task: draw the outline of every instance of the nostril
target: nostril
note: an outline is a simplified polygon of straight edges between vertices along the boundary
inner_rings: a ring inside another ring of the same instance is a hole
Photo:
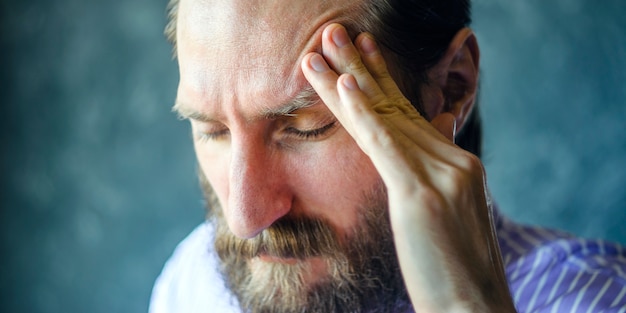
[[[236,235],[243,238],[253,237],[272,224],[278,219],[289,212],[291,205],[291,197],[287,187],[287,180],[281,169],[280,158],[275,157],[277,153],[253,138],[246,141],[240,137],[238,141],[233,140],[233,147],[229,171],[229,187],[228,204],[229,226]]]
[[[228,204],[228,208],[225,212],[229,226],[232,232],[239,237],[244,238],[252,238],[271,225],[277,220],[289,213],[291,209],[292,199],[291,194],[284,189],[272,188],[273,184],[269,184],[262,188],[255,188],[244,190],[234,195],[231,191],[231,196]]]

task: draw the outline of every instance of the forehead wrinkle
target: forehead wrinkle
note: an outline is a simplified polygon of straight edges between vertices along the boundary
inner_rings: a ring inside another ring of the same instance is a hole
[[[311,86],[307,86],[291,99],[284,104],[274,108],[266,107],[260,110],[260,114],[251,118],[247,120],[266,119],[274,119],[283,116],[296,116],[295,111],[313,106],[321,101],[315,90]],[[171,110],[176,113],[180,119],[191,119],[204,122],[216,122],[217,119],[205,113],[195,110],[189,106],[178,100],[176,100],[174,105]]]
[[[294,1],[289,7],[277,0],[227,0],[221,1],[205,0],[181,1],[177,30],[179,54],[180,84],[186,108],[197,112],[202,116],[225,122],[257,120],[261,118],[291,114],[297,109],[310,106],[319,101],[311,97],[290,97],[307,84],[300,68],[301,60],[306,53],[313,51],[321,52],[321,35],[324,25],[334,21],[340,22],[348,20],[358,6],[359,1]]]

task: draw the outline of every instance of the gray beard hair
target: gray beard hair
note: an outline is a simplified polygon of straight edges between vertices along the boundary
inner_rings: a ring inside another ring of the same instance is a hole
[[[281,218],[255,238],[241,239],[231,233],[223,216],[219,202],[209,183],[199,170],[202,188],[208,203],[208,218],[215,226],[214,248],[220,259],[220,271],[227,286],[236,297],[243,312],[257,313],[354,312],[408,312],[412,309],[399,267],[389,220],[386,191],[382,182],[364,194],[360,204],[357,226],[349,231],[350,236],[337,240],[335,233],[325,220],[313,218],[295,218],[288,216]],[[319,278],[315,284],[307,283],[303,276],[311,270],[307,262],[289,264],[262,262],[262,270],[252,270],[249,261],[260,253],[280,257],[287,257],[302,260],[312,257],[319,257],[326,263],[327,277]]]

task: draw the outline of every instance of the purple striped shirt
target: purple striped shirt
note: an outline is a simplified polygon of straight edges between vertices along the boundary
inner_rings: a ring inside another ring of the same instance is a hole
[[[626,250],[620,245],[600,240],[584,240],[562,232],[538,227],[525,226],[514,223],[501,216],[496,216],[496,227],[510,289],[518,312],[626,312]]]
[[[510,288],[518,312],[615,312],[626,313],[626,250],[619,245],[599,240],[583,240],[562,232],[516,224],[496,213],[495,222]],[[212,236],[212,227],[210,223],[204,223],[196,228],[188,237],[179,244],[154,286],[150,306],[150,313],[163,313],[240,312],[235,300],[224,286],[218,273],[216,256],[210,251]]]

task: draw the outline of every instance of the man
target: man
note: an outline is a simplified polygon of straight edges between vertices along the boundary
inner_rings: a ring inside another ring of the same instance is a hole
[[[469,3],[465,1],[365,1],[180,0],[171,2],[168,37],[174,42],[181,72],[175,111],[191,122],[201,181],[210,206],[208,222],[200,226],[178,247],[156,284],[151,303],[151,312],[515,312],[626,311],[626,259],[621,246],[577,240],[560,233],[515,225],[498,216],[489,199],[480,160],[468,150],[478,154],[480,144],[475,105],[478,84],[479,52],[475,36],[469,28]]]

